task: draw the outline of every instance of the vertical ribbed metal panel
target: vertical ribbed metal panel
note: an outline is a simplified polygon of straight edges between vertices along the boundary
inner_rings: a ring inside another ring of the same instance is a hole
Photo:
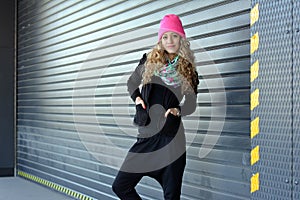
[[[293,184],[293,199],[300,199],[300,0],[295,0],[297,1],[293,1]]]
[[[292,163],[292,123],[293,119],[292,108],[292,73],[292,67],[293,63],[292,54],[292,5],[291,1],[282,0],[276,1],[252,1],[252,7],[259,3],[259,18],[255,25],[251,29],[251,35],[258,33],[259,37],[259,45],[258,49],[251,57],[252,63],[259,61],[259,70],[258,77],[251,85],[251,92],[259,88],[259,104],[251,113],[251,119],[253,120],[259,117],[259,133],[252,139],[252,148],[259,146],[259,161],[252,166],[253,173],[259,173],[259,189],[252,194],[252,199],[291,199]]]
[[[18,6],[18,86],[18,111],[17,115],[18,151],[17,163],[18,170],[33,175],[98,199],[116,199],[111,190],[111,184],[116,174],[116,166],[122,162],[124,152],[135,142],[136,129],[131,125],[134,107],[127,93],[126,80],[137,64],[143,53],[147,52],[156,42],[159,21],[165,14],[174,13],[180,16],[196,56],[200,80],[197,111],[192,115],[184,119],[188,144],[187,155],[187,164],[184,176],[182,199],[220,199],[224,200],[249,199],[249,181],[250,177],[249,156],[250,145],[249,132],[250,113],[249,108],[249,69],[250,65],[249,46],[249,19],[250,1],[240,1],[209,0],[201,1],[66,1],[61,0],[45,1],[22,0]],[[162,193],[159,185],[151,179],[144,178],[137,188],[143,199],[162,199]]]

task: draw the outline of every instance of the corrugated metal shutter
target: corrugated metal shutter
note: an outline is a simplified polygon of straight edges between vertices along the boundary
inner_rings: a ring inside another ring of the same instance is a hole
[[[27,177],[78,198],[83,198],[82,194],[98,199],[116,199],[111,190],[111,184],[116,173],[115,167],[121,162],[125,152],[135,140],[136,129],[132,126],[133,104],[129,98],[126,88],[126,80],[137,64],[143,53],[147,52],[156,42],[159,21],[166,13],[174,13],[180,15],[197,58],[198,70],[201,76],[198,99],[198,108],[193,115],[184,119],[188,144],[188,157],[182,192],[182,199],[249,199],[249,179],[250,175],[249,158],[250,143],[249,136],[249,67],[250,63],[249,48],[249,18],[250,2],[245,0],[241,1],[208,0],[202,1],[76,1],[66,0],[40,1],[24,0],[18,2],[18,71],[17,96],[18,100],[17,123],[18,140],[17,147],[17,163],[19,175]],[[158,184],[150,179],[144,178],[137,188],[144,199],[162,199],[162,193]]]
[[[299,37],[300,1],[287,0],[274,1],[252,0],[252,6],[257,5],[259,9],[259,19],[254,26],[251,27],[251,35],[259,34],[259,47],[251,58],[252,63],[259,61],[259,67],[257,79],[251,83],[251,91],[259,90],[259,104],[251,113],[252,120],[259,119],[256,128],[256,134],[252,141],[252,147],[259,147],[257,163],[253,164],[252,169],[257,177],[258,183],[250,199],[278,199],[287,200],[300,198],[299,191],[299,117]]]
[[[293,98],[293,125],[292,123],[293,129],[293,179],[294,183],[293,190],[293,199],[300,199],[300,184],[299,186],[300,178],[300,142],[299,144],[300,138],[300,80],[300,67],[299,69],[300,63],[300,39],[299,41],[300,33],[300,26],[299,28],[300,20],[300,1],[298,0],[293,2],[293,26],[294,30],[293,37]]]

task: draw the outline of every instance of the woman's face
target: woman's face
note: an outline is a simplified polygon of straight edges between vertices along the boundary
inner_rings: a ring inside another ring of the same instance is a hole
[[[163,34],[162,39],[161,38],[163,48],[169,53],[177,53],[179,49],[180,45],[180,35],[176,33],[172,32],[167,32]]]

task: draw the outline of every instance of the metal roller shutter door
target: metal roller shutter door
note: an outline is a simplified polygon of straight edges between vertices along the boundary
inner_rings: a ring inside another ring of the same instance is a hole
[[[166,13],[177,13],[181,18],[196,55],[198,70],[201,76],[200,81],[197,110],[193,115],[184,119],[188,141],[187,160],[181,199],[249,199],[249,180],[250,176],[249,157],[250,144],[249,133],[250,114],[249,109],[249,67],[250,63],[249,46],[249,20],[250,2],[245,0],[241,1],[119,1],[76,1],[66,0],[41,1],[23,0],[18,2],[18,56],[17,79],[17,164],[18,174],[78,198],[84,198],[84,195],[97,199],[116,199],[111,190],[111,184],[116,174],[116,167],[122,160],[123,154],[135,140],[136,129],[131,125],[134,108],[126,90],[126,80],[137,64],[140,57],[152,47],[156,40],[159,21]],[[162,199],[162,193],[158,183],[145,177],[137,188],[144,199]]]
[[[295,1],[261,1],[257,0],[252,2],[252,6],[259,5],[259,19],[251,29],[251,35],[259,33],[259,46],[256,52],[251,57],[252,63],[259,61],[259,69],[258,78],[251,85],[252,93],[259,88],[259,103],[251,113],[252,120],[259,119],[257,133],[252,140],[252,148],[259,147],[259,156],[257,161],[252,167],[253,173],[260,175],[256,189],[250,199],[299,199],[298,187],[299,155],[299,100],[299,66],[299,42],[298,33],[296,29],[299,16],[299,2]]]
[[[293,2],[293,26],[294,30],[293,41],[293,98],[293,125],[292,123],[293,131],[293,184],[294,184],[293,189],[293,199],[300,199],[300,190],[299,186],[300,178],[300,142],[299,144],[300,138],[300,81],[299,83],[300,78],[300,42],[299,38],[300,34],[300,26],[299,28],[300,20],[300,1],[298,0]]]

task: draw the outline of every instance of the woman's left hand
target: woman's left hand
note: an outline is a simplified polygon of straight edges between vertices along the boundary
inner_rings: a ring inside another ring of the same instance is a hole
[[[165,114],[165,117],[167,117],[169,113],[170,113],[175,116],[180,116],[180,112],[178,108],[171,108],[167,110]]]

